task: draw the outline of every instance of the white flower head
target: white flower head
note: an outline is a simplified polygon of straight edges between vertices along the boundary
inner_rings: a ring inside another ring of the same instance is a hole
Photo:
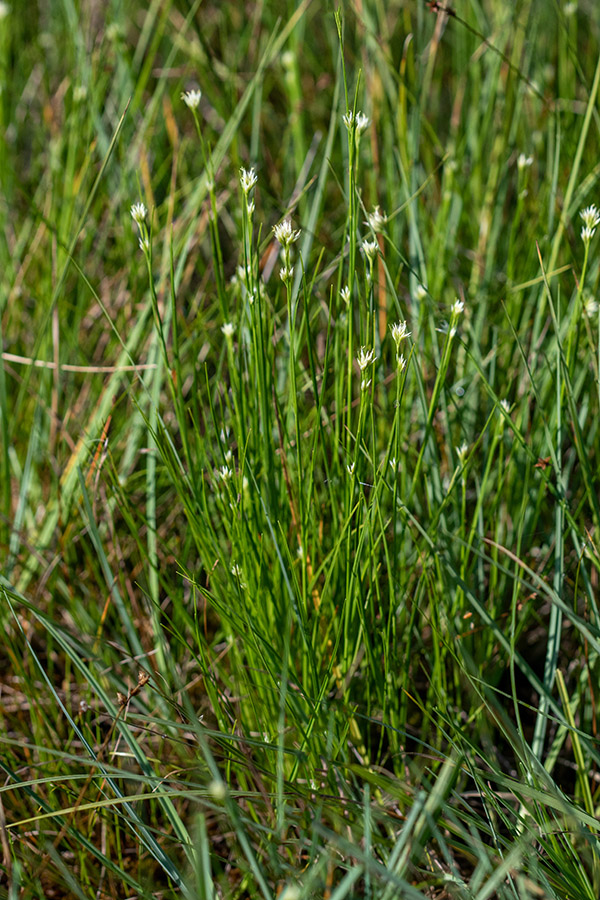
[[[147,212],[144,202],[139,202],[132,205],[130,209],[131,216],[136,224],[140,227],[144,222]]]
[[[273,232],[277,241],[284,247],[288,247],[299,238],[301,231],[299,230],[294,231],[292,227],[291,220],[288,218],[273,227]]]
[[[402,371],[406,368],[407,362],[403,354],[397,354],[396,359],[397,365],[399,370]]]
[[[348,305],[350,301],[350,290],[348,284],[340,290],[340,296],[346,305]]]
[[[378,251],[378,244],[376,240],[371,241],[367,240],[363,240],[361,246],[363,252],[371,264],[373,263]]]
[[[219,778],[211,781],[208,787],[208,791],[211,797],[215,802],[220,803],[224,801],[227,794],[227,789],[223,780]]]
[[[147,237],[139,237],[139,246],[144,254],[148,254],[150,250],[150,245],[149,241]]]
[[[374,350],[361,347],[357,356],[357,361],[360,371],[362,372],[371,364],[377,359]]]
[[[279,274],[282,281],[286,283],[292,280],[294,272],[294,266],[288,266],[290,267],[283,266],[280,270]]]
[[[590,242],[594,235],[596,229],[587,226],[583,226],[581,232],[581,237],[582,241],[586,244]]]
[[[458,316],[462,314],[464,310],[465,306],[464,301],[457,298],[451,307],[451,311],[454,316]]]
[[[583,221],[585,226],[592,228],[595,228],[600,222],[600,213],[594,203],[585,208],[580,212],[580,216]]]
[[[198,107],[201,99],[202,93],[198,88],[193,90],[185,91],[180,95],[185,104],[192,110],[196,110]]]
[[[399,347],[401,341],[408,337],[412,333],[407,330],[407,325],[406,321],[402,322],[396,322],[391,325],[391,329],[392,337],[397,347]]]
[[[247,171],[244,167],[240,167],[240,181],[243,192],[247,196],[252,189],[256,184],[258,180],[254,167]]]
[[[230,340],[233,337],[235,329],[232,322],[226,322],[221,328],[221,330],[226,339]]]
[[[353,476],[355,469],[355,462],[351,462],[353,463],[347,465],[347,469],[349,476]]]
[[[581,237],[585,244],[589,243],[595,232],[596,228],[600,223],[600,214],[594,203],[580,211],[580,216],[584,224],[581,233]]]
[[[357,135],[361,134],[365,131],[368,126],[370,122],[369,118],[361,112],[358,112],[356,116],[356,131]]]
[[[217,470],[218,477],[223,481],[227,481],[232,477],[233,473],[232,469],[228,466],[224,465]]]
[[[294,884],[288,884],[284,889],[280,895],[279,900],[300,900],[301,894],[300,888]]]
[[[510,406],[509,402],[505,399],[500,400],[500,405],[507,415],[510,411]]]
[[[355,128],[357,136],[360,136],[369,125],[369,118],[361,112],[359,112],[355,115],[351,110],[343,116],[343,121],[350,135]]]
[[[374,232],[381,232],[387,221],[387,216],[381,212],[379,206],[375,206],[373,212],[369,214],[365,224],[369,226]]]
[[[586,294],[583,301],[583,311],[586,316],[590,317],[596,314],[599,309],[599,305],[595,298],[590,294]]]
[[[247,214],[249,219],[251,219],[254,213],[255,209],[255,203],[254,199],[247,201]]]
[[[533,163],[533,156],[527,156],[523,153],[520,153],[517,160],[517,166],[520,172],[526,168],[530,167]]]
[[[418,284],[415,290],[415,296],[418,301],[423,301],[427,296],[427,290],[422,284]]]
[[[361,380],[361,384],[360,386],[362,391],[366,391],[370,387],[372,383],[372,379],[368,378],[370,379],[363,379]]]
[[[465,459],[469,449],[467,442],[463,442],[460,447],[456,448],[456,452],[460,463],[463,463]]]

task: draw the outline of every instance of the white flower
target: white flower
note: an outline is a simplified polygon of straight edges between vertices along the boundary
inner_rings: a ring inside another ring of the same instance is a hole
[[[255,209],[255,202],[253,199],[247,202],[247,212],[249,220],[253,216]]]
[[[427,297],[427,290],[422,284],[418,284],[415,291],[415,295],[417,300],[422,301]]]
[[[587,228],[596,228],[600,222],[600,213],[594,203],[585,208],[580,212],[580,216]]]
[[[372,379],[363,379],[360,386],[362,391],[366,391],[370,386],[372,382]]]
[[[457,298],[451,307],[451,311],[454,316],[457,316],[463,313],[465,306],[464,301]]]
[[[132,217],[136,224],[140,227],[143,223],[147,214],[147,210],[143,202],[139,202],[132,205],[130,211]]]
[[[412,333],[407,331],[407,324],[404,320],[404,322],[398,322],[391,325],[391,331],[393,339],[397,347],[398,347],[402,340],[409,336]]]
[[[240,169],[240,181],[243,192],[247,196],[252,189],[256,184],[258,180],[254,167],[252,167],[249,171],[242,167]]]
[[[463,463],[466,456],[469,448],[467,443],[463,442],[460,447],[456,448],[456,452],[460,463]]]
[[[222,333],[227,339],[231,339],[233,336],[235,331],[234,326],[232,322],[226,322],[221,328]]]
[[[298,239],[301,233],[301,230],[293,231],[291,221],[289,218],[284,220],[273,228],[273,232],[277,241],[284,247],[287,247]]]
[[[364,347],[361,347],[357,356],[357,361],[359,368],[361,372],[365,370],[367,366],[373,363],[377,358],[375,354],[374,350],[368,350]]]
[[[359,112],[355,115],[351,110],[345,115],[343,117],[343,121],[349,133],[352,133],[353,129],[356,128],[356,132],[358,136],[369,126],[369,118],[361,112]]]
[[[292,280],[294,272],[294,266],[287,267],[283,266],[280,270],[279,274],[282,281],[285,283]]]
[[[507,415],[510,411],[510,406],[509,402],[505,399],[500,400],[500,405],[504,411]]]
[[[397,365],[400,371],[402,371],[406,368],[407,362],[403,354],[397,354],[396,359]]]
[[[300,888],[293,884],[288,884],[284,889],[280,895],[278,900],[300,900],[301,894]]]
[[[526,157],[524,153],[520,153],[517,160],[517,165],[519,170],[521,171],[528,167],[530,167],[533,163],[533,156],[527,156]]]
[[[218,803],[222,803],[227,794],[226,784],[219,778],[212,780],[208,786],[208,791],[213,800]]]
[[[375,206],[373,212],[369,214],[365,224],[371,227],[373,231],[378,232],[382,231],[383,228],[387,221],[387,216],[381,212],[379,206]]]
[[[595,228],[591,228],[587,226],[583,226],[581,232],[581,238],[585,244],[590,242],[595,232]]]
[[[348,286],[346,284],[340,291],[340,296],[346,305],[348,305],[350,300],[350,290]]]
[[[355,462],[351,462],[353,463],[347,465],[347,469],[349,476],[353,476],[355,469]]]
[[[580,211],[580,216],[583,221],[584,225],[581,232],[581,237],[584,243],[588,244],[593,236],[597,227],[600,223],[600,214],[596,206],[593,204]]]
[[[363,252],[368,259],[371,264],[378,252],[378,244],[376,240],[373,241],[363,240],[361,247]]]
[[[249,292],[248,297],[248,301],[251,306],[255,303],[257,294],[256,289],[252,290],[254,291]]]
[[[195,89],[181,93],[181,98],[190,109],[194,110],[198,108],[201,98],[202,94],[201,90]]]
[[[227,466],[221,466],[217,471],[218,475],[222,481],[227,481],[232,477],[233,473],[232,469]]]
[[[147,237],[139,237],[139,246],[142,251],[146,254],[150,251],[150,245],[149,241]]]
[[[588,295],[584,298],[583,305],[583,311],[585,315],[589,317],[594,315],[598,312],[599,306],[598,302],[590,295]]]

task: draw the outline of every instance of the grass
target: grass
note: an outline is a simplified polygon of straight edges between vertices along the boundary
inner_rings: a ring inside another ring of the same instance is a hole
[[[0,578],[0,769],[1,898],[393,899],[412,898],[596,900],[600,886],[600,751],[597,738],[600,392],[599,265],[594,211],[584,240],[580,212],[598,199],[600,22],[592,4],[459,0],[449,8],[414,0],[327,7],[319,3],[224,5],[177,0],[105,5],[52,0],[25,15],[0,7],[1,153]]]

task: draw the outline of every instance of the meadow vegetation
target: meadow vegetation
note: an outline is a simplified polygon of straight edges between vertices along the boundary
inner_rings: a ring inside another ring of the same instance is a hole
[[[246,3],[47,0],[24,8],[0,3],[0,551],[0,898],[185,898],[189,900],[597,899],[600,893],[598,691],[600,664],[600,333],[598,302],[600,16],[592,0],[493,0]]]

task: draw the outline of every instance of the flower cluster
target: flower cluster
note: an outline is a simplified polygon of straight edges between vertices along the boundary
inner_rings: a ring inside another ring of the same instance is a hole
[[[368,214],[367,220],[364,222],[375,232],[381,232],[387,221],[387,216],[382,212],[377,204],[372,213]]]
[[[147,211],[145,204],[142,202],[137,202],[131,206],[130,211],[131,216],[139,230],[139,247],[147,256],[150,250],[150,245],[147,228],[145,222]]]
[[[584,223],[581,232],[581,237],[585,244],[589,244],[594,234],[597,227],[600,223],[600,213],[595,205],[593,204],[580,211],[580,216]]]
[[[273,227],[273,232],[276,239],[284,248],[289,248],[289,246],[299,238],[301,232],[298,230],[294,231],[292,227],[291,220],[288,218]]]
[[[300,238],[301,230],[293,230],[290,218],[288,218],[273,227],[273,232],[276,239],[283,248],[284,265],[280,271],[280,278],[285,284],[289,284],[293,278],[294,268],[291,264],[291,245]]]
[[[366,377],[365,371],[367,367],[373,364],[377,358],[374,351],[365,347],[361,347],[357,356],[357,363],[362,376],[361,381],[361,390],[367,390],[371,383],[372,379]]]
[[[400,371],[404,370],[407,364],[407,361],[402,353],[400,353],[400,343],[412,334],[408,331],[408,327],[406,321],[393,323],[390,328],[391,334],[396,346],[396,359],[397,365]]]
[[[198,108],[201,99],[202,93],[199,89],[192,90],[186,91],[181,94],[181,98],[190,109],[195,110]]]
[[[356,113],[350,111],[343,116],[343,121],[350,135],[355,131],[358,138],[364,131],[365,131],[369,124],[369,118],[361,112]]]
[[[245,197],[248,217],[251,221],[255,208],[255,204],[254,199],[250,198],[250,193],[255,186],[258,180],[255,170],[253,167],[248,170],[242,167],[240,169],[240,183]]]

